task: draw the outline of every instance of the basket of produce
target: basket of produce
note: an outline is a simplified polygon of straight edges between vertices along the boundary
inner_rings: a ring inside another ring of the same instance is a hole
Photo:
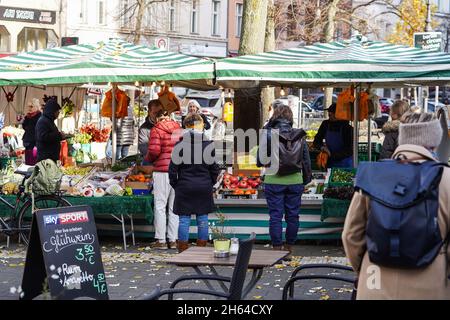
[[[321,209],[321,222],[330,217],[345,217],[347,213],[349,207],[354,193],[354,186],[341,186],[339,187],[328,187],[325,191],[323,197],[323,201]]]
[[[352,186],[354,183],[354,181],[356,173],[356,169],[352,168],[332,168],[331,171],[330,177],[328,182],[328,186],[334,187],[335,186]]]

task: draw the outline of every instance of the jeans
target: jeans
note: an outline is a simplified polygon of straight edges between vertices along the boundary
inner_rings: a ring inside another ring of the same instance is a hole
[[[187,242],[189,239],[189,229],[190,225],[191,217],[190,215],[180,215],[179,218],[178,236],[178,240]],[[198,240],[208,240],[208,214],[202,215],[196,215],[198,234]]]
[[[264,189],[269,210],[270,219],[269,224],[269,230],[272,243],[273,246],[281,246],[283,242],[283,230],[282,225],[283,213],[287,224],[285,237],[287,245],[291,245],[295,244],[299,227],[299,217],[301,202],[301,198],[304,188],[302,184],[290,185],[265,184]]]
[[[118,160],[127,156],[128,156],[130,145],[117,145],[116,152],[116,160]],[[112,142],[110,138],[107,143],[106,151],[106,155],[108,158],[112,158]]]

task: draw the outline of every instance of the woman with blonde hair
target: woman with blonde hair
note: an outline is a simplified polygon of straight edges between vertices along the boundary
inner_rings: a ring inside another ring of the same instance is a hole
[[[390,115],[392,120],[386,122],[382,129],[382,131],[385,137],[382,148],[380,158],[383,159],[390,159],[398,144],[399,128],[401,121],[400,119],[405,112],[410,108],[408,103],[402,100],[397,100],[391,107],[390,111]]]

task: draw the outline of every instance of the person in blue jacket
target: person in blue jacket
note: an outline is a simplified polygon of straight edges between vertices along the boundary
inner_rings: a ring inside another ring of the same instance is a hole
[[[353,128],[348,121],[337,120],[335,116],[336,110],[336,105],[334,102],[327,110],[329,115],[329,119],[322,122],[317,134],[316,135],[313,144],[316,149],[319,149],[328,153],[329,157],[327,166],[330,168],[334,167],[343,168],[348,168],[353,167]]]

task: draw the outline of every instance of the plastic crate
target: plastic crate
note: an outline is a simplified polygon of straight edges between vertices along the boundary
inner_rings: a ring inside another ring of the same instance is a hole
[[[359,153],[358,156],[358,161],[361,162],[365,161],[369,161],[369,158],[368,153]],[[379,154],[373,153],[372,152],[371,158],[371,162],[375,162],[379,160]]]
[[[368,153],[368,143],[366,142],[360,142],[358,145],[358,153],[363,153],[361,154]],[[372,142],[371,145],[372,153],[374,153],[379,154],[381,151],[381,144],[380,144],[376,142]]]
[[[345,186],[350,186],[354,185],[354,182],[333,182],[336,171],[345,171],[352,172],[355,176],[356,174],[356,169],[354,168],[331,168],[331,170],[330,177],[328,182],[328,186],[334,187]]]

